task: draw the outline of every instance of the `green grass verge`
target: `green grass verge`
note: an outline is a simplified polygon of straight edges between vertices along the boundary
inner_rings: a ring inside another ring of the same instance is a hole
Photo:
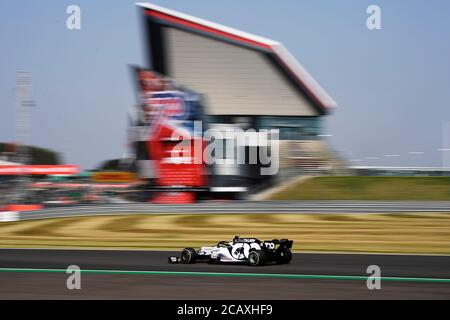
[[[337,177],[318,177],[310,179],[283,190],[275,194],[270,198],[273,200],[414,200],[450,201],[450,177],[367,177],[339,176]]]

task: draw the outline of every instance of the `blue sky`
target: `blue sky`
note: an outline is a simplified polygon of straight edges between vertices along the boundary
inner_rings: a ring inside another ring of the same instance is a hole
[[[450,1],[400,0],[395,1],[365,0],[278,1],[256,0],[241,1],[161,0],[153,3],[273,39],[281,41],[338,103],[340,107],[325,120],[325,133],[333,135],[329,139],[332,146],[349,159],[381,158],[354,163],[358,165],[382,165],[441,166],[443,152],[435,150],[444,147],[444,125],[450,126]],[[127,64],[142,64],[144,48],[138,13],[133,1],[79,0],[63,1],[1,0],[0,5],[0,141],[14,141],[15,73],[18,69],[32,69],[34,81],[34,97],[38,105],[33,113],[32,144],[62,150],[66,162],[80,164],[87,169],[106,159],[121,156],[125,150],[126,109],[135,102]],[[66,7],[74,3],[81,7],[82,30],[72,32],[66,28]],[[369,31],[366,27],[366,9],[371,3],[381,7],[382,30]],[[410,155],[410,151],[422,151],[420,155]],[[383,157],[387,154],[399,154],[399,157]]]

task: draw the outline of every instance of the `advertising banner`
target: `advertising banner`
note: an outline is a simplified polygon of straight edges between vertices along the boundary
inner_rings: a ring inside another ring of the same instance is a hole
[[[202,150],[198,153],[194,153],[194,146],[200,146],[203,150],[202,132],[195,132],[194,121],[201,121],[203,117],[203,111],[200,96],[194,92],[178,87],[168,79],[146,69],[135,68],[138,85],[139,101],[139,115],[137,124],[145,140],[148,157],[153,161],[153,168],[158,186],[176,186],[201,187],[206,185],[205,176],[205,167],[201,159],[194,159],[202,156]],[[183,140],[182,154],[177,150]]]
[[[126,183],[133,182],[137,180],[137,176],[134,173],[130,172],[116,172],[112,171],[110,172],[97,172],[93,174],[91,178],[94,182],[109,183],[113,182],[114,183]]]
[[[78,166],[74,165],[5,165],[0,167],[0,175],[25,175],[23,174],[30,175],[71,175],[79,173],[80,170]]]

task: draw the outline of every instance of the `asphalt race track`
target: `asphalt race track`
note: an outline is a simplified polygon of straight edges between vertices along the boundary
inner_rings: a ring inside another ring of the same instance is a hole
[[[375,255],[370,254],[295,254],[290,265],[268,265],[260,267],[252,267],[245,265],[214,265],[203,263],[193,265],[175,264],[168,264],[167,258],[177,252],[145,251],[79,250],[0,249],[0,299],[40,299],[45,298],[68,299],[91,298],[122,299],[320,299],[450,299],[450,280],[441,281],[435,279],[450,279],[450,256]],[[69,265],[77,265],[82,269],[82,290],[67,290],[66,285],[66,270]],[[367,269],[368,265],[377,265],[381,267],[382,286],[381,290],[368,290],[366,285]]]
[[[132,203],[118,204],[73,206],[53,208],[47,208],[37,211],[21,212],[19,216],[19,220],[25,220],[64,217],[113,214],[134,214],[138,213],[151,214],[200,214],[204,213],[217,214],[221,214],[232,213],[236,214],[253,213],[307,213],[311,214],[330,213],[364,213],[368,214],[373,213],[430,212],[450,212],[450,202],[430,201],[214,201],[185,205],[164,205],[141,203]]]

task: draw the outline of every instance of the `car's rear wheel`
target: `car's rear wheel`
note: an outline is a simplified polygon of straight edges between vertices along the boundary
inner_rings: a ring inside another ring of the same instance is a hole
[[[181,254],[181,262],[186,264],[190,264],[195,263],[197,254],[194,248],[184,248]]]
[[[279,250],[278,249],[276,256],[276,262],[279,264],[285,264],[289,263],[292,259],[292,253],[290,249],[288,248],[284,248]]]
[[[259,266],[265,264],[266,260],[266,256],[264,251],[260,250],[250,251],[248,258],[248,261],[251,266]]]

